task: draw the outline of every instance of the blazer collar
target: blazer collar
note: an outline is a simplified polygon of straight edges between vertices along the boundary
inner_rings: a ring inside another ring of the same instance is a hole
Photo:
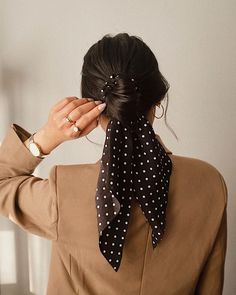
[[[161,138],[160,135],[156,134],[155,135],[156,137],[163,147],[167,154],[172,154],[172,151],[167,148]],[[96,162],[94,163],[96,164],[100,163],[101,158]]]

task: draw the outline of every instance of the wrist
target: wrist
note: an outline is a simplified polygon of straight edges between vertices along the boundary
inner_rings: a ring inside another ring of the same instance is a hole
[[[43,127],[37,131],[34,135],[34,142],[39,145],[42,152],[42,153],[46,155],[51,153],[51,151],[57,147],[61,142],[60,142],[54,137],[46,127]],[[26,144],[28,144],[27,142]]]

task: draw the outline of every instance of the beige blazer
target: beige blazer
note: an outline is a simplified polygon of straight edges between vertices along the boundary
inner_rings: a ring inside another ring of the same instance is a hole
[[[8,218],[28,232],[41,236],[52,241],[52,252],[47,295],[54,295],[160,295],[218,295],[222,293],[224,279],[224,270],[227,240],[227,188],[223,177],[215,167],[208,163],[199,159],[175,155],[165,146],[159,135],[156,134],[173,161],[173,169],[170,181],[170,187],[166,221],[166,233],[159,245],[153,250],[151,238],[151,228],[136,201],[132,201],[130,221],[125,242],[121,264],[118,272],[115,272],[100,252],[98,242],[98,233],[96,216],[95,193],[100,164],[100,159],[96,162],[91,164],[55,165],[50,169],[48,179],[43,179],[32,174],[35,168],[43,160],[33,156],[22,142],[30,136],[29,132],[16,124],[12,124],[9,128],[0,148],[0,213]]]

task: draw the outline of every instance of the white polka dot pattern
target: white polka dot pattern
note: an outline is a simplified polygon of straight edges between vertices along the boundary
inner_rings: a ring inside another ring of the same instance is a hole
[[[137,201],[144,215],[148,221],[152,229],[152,244],[154,249],[162,238],[165,231],[165,220],[168,197],[169,183],[172,167],[172,162],[165,150],[156,137],[152,126],[148,120],[143,115],[135,121],[130,121],[130,125],[124,125],[119,121],[115,119],[110,120],[107,126],[100,171],[96,191],[96,203],[100,250],[115,271],[118,271],[121,262],[123,246],[127,231],[130,216],[131,202],[133,198]]]

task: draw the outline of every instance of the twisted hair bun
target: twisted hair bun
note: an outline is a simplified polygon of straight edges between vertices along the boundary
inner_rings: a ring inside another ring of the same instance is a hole
[[[115,118],[124,123],[134,119],[142,114],[146,115],[150,108],[161,101],[169,89],[169,85],[160,72],[156,58],[148,46],[138,37],[130,36],[126,33],[120,33],[113,37],[106,35],[96,43],[90,47],[84,58],[82,73],[81,87],[82,97],[88,97],[105,101],[107,105],[102,114],[109,118]]]
[[[104,85],[101,90],[101,96],[100,100],[101,100],[107,103],[107,109],[106,114],[108,117],[112,117],[117,119],[124,123],[129,117],[129,120],[135,119],[138,114],[137,111],[139,107],[138,106],[140,100],[141,94],[140,89],[137,84],[134,78],[124,74],[112,74],[107,81],[105,81]]]

